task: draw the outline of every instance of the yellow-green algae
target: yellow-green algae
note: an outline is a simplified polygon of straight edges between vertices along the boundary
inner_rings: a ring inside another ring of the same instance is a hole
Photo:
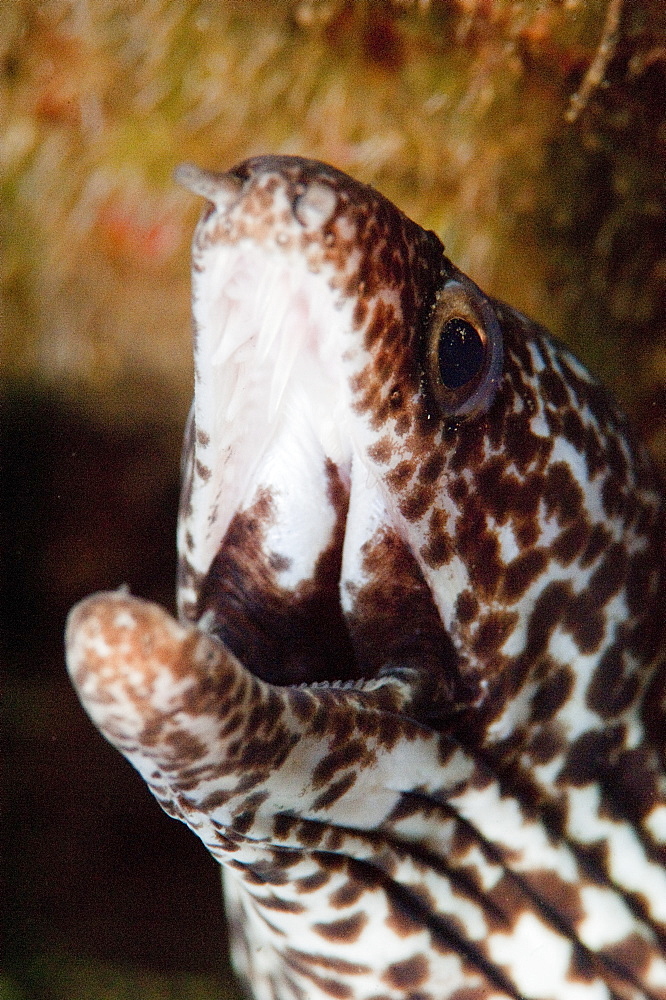
[[[482,285],[544,321],[616,385],[628,406],[640,412],[646,433],[656,435],[645,402],[662,403],[665,360],[664,301],[666,258],[664,214],[666,13],[660,0],[619,4],[620,28],[600,84],[592,89],[574,123],[566,111],[600,47],[612,0],[455,0],[447,2],[238,2],[21,0],[2,13],[2,171],[4,260],[2,282],[5,370],[13,376],[63,381],[74,393],[96,388],[113,414],[118,387],[127,379],[160,383],[167,395],[183,401],[190,391],[187,246],[198,207],[170,183],[171,168],[184,158],[221,168],[251,154],[270,151],[317,156],[377,186],[415,218],[440,232],[452,257]]]
[[[21,980],[0,973],[0,1000],[138,1000],[236,1000],[237,990],[233,981],[226,984],[209,977],[181,974],[167,975],[128,965],[116,965],[53,953],[45,953],[33,959],[21,974]]]

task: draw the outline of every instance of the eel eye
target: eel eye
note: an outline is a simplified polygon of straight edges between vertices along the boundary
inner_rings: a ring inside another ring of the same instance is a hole
[[[471,323],[459,317],[454,317],[447,320],[440,333],[438,347],[439,375],[443,386],[449,390],[458,389],[468,384],[478,376],[483,367],[486,340],[484,334]]]
[[[426,364],[430,388],[442,415],[447,418],[464,418],[486,411],[493,402],[501,377],[503,354],[501,328],[490,302],[473,282],[459,272],[447,281],[438,293],[429,324],[426,346]]]

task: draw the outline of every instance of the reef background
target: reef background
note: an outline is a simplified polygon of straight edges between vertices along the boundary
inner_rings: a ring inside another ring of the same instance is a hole
[[[217,868],[190,833],[162,815],[132,770],[98,736],[83,714],[63,672],[62,635],[66,610],[87,592],[126,583],[135,592],[173,607],[174,538],[180,437],[191,393],[188,244],[201,204],[171,182],[171,171],[183,159],[220,170],[256,153],[279,152],[319,157],[379,188],[413,218],[440,233],[453,260],[485,288],[550,326],[614,389],[655,457],[666,468],[666,8],[662,0],[319,0],[281,3],[202,0],[14,0],[0,5],[0,365],[3,721],[2,870],[5,938],[0,951],[0,998],[209,997],[235,995],[225,963]]]

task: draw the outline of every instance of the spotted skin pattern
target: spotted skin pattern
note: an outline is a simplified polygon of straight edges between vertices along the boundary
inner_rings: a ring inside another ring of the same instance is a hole
[[[179,180],[209,201],[193,241],[196,398],[186,434],[179,534],[179,620],[123,591],[94,595],[72,609],[67,630],[68,667],[85,709],[102,732],[137,768],[166,812],[188,824],[223,866],[234,964],[258,1000],[489,1000],[586,1000],[666,998],[666,837],[664,603],[665,508],[655,475],[610,396],[548,332],[507,306],[488,298],[446,258],[438,238],[414,224],[378,193],[319,162],[261,156],[219,175],[182,167]],[[480,330],[485,362],[461,388],[442,371],[438,343],[448,316]]]

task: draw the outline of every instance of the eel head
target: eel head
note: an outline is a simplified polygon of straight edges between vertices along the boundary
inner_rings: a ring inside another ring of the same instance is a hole
[[[655,669],[664,633],[664,504],[654,473],[608,393],[542,327],[485,294],[447,259],[438,237],[415,224],[377,192],[322,163],[284,156],[256,157],[221,175],[182,166],[177,179],[208,202],[193,240],[195,395],[185,437],[179,530],[178,622],[156,607],[121,592],[90,597],[71,612],[67,638],[69,670],[92,720],[140,771],[165,810],[189,824],[226,868],[237,963],[259,996],[440,997],[471,988],[478,996],[586,997],[664,995],[665,804],[662,756],[664,668]]]

